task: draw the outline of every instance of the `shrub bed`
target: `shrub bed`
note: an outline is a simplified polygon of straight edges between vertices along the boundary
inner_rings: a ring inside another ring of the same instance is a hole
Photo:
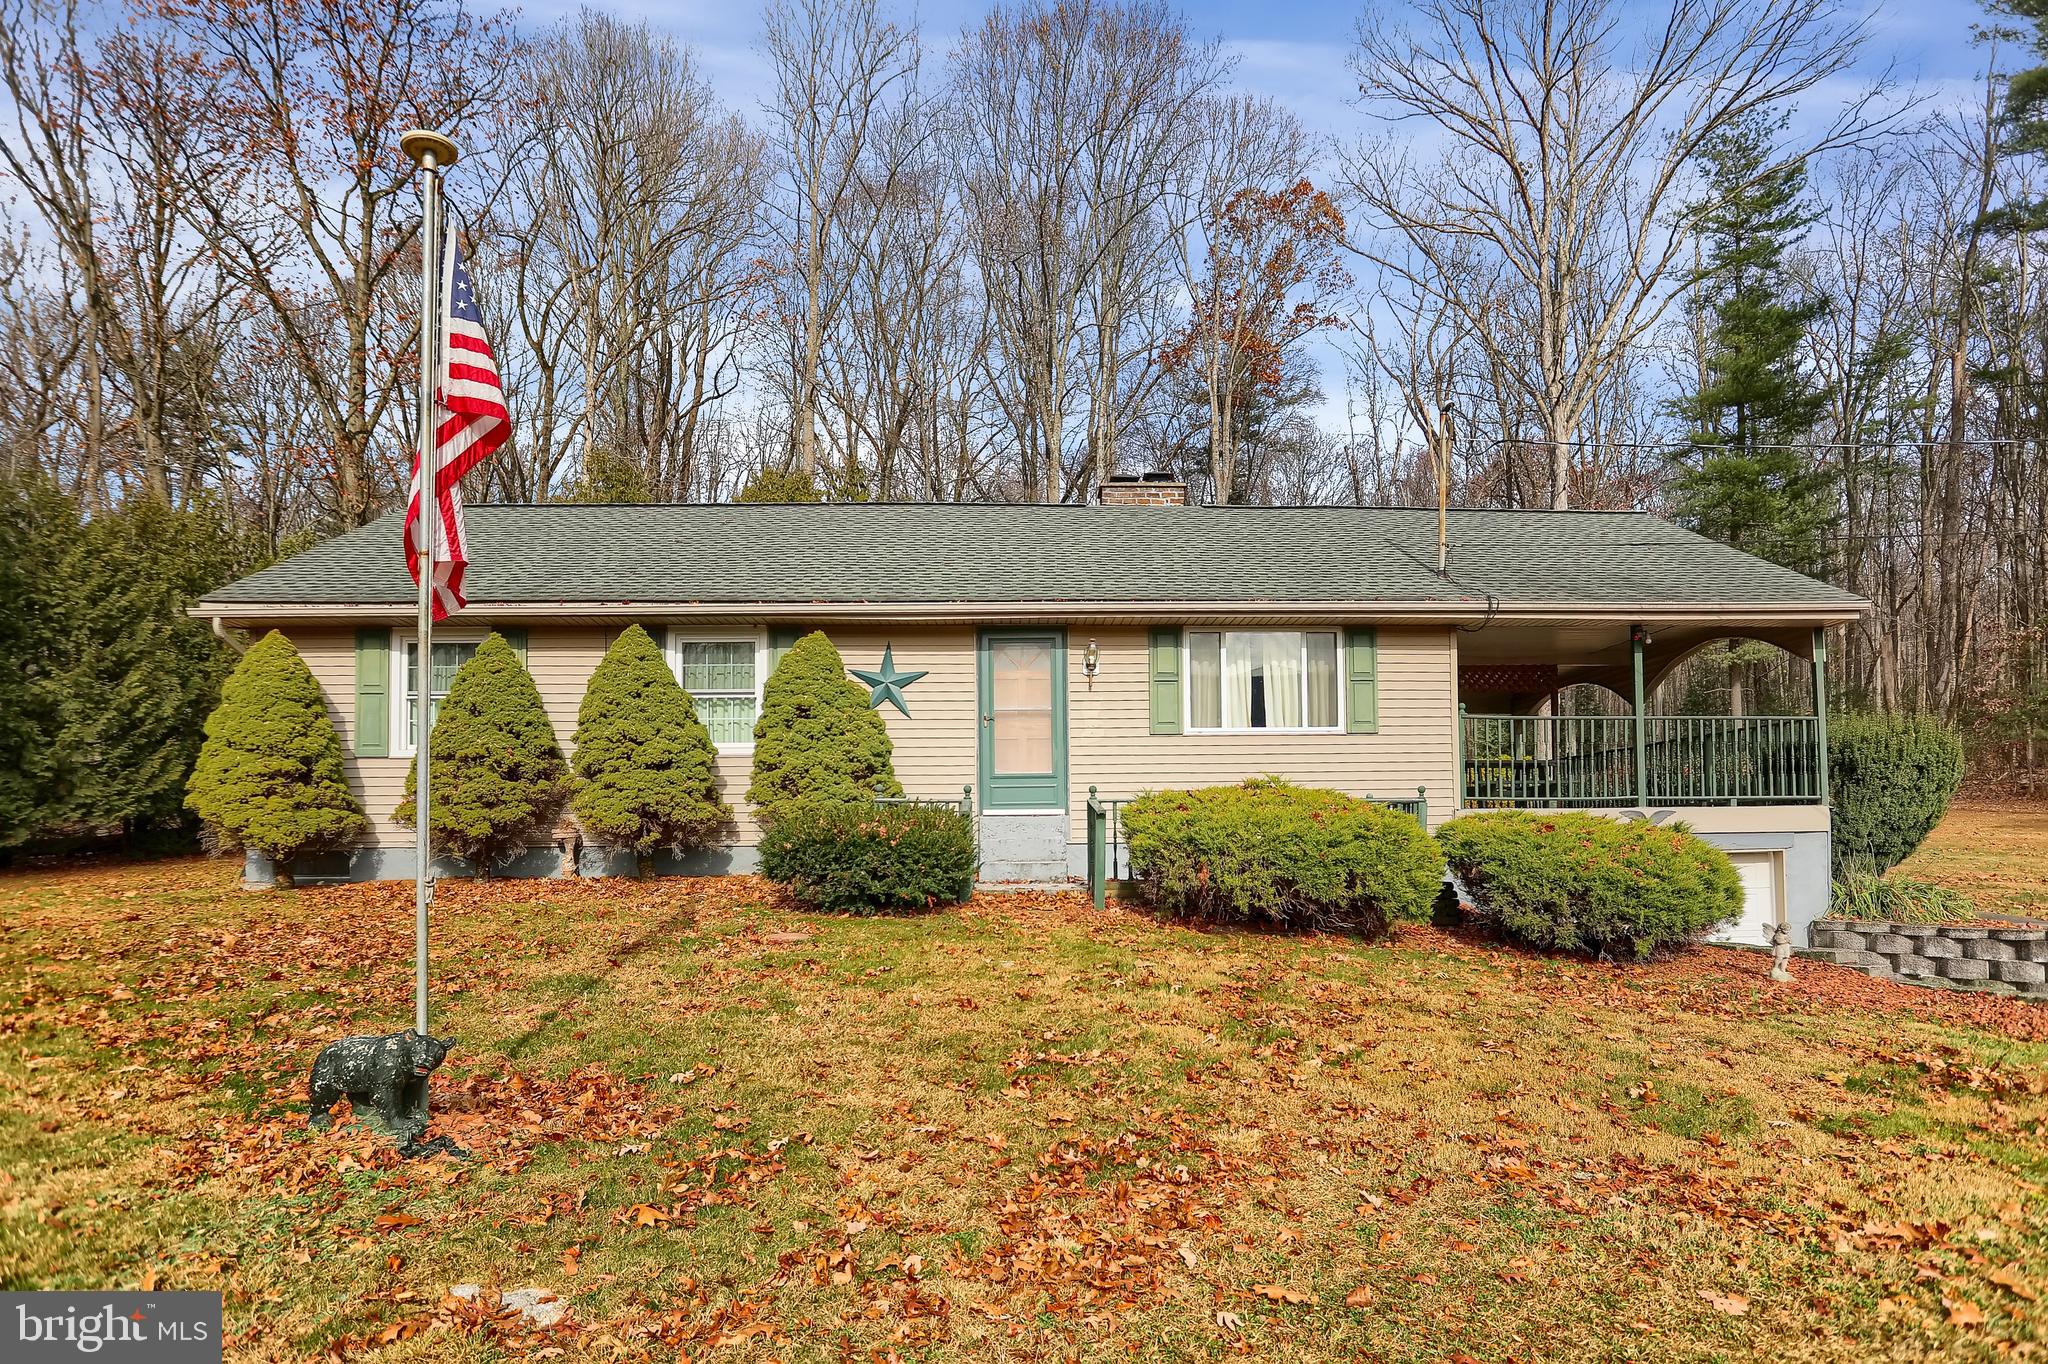
[[[1962,741],[1955,728],[1932,716],[1846,714],[1831,719],[1828,737],[1835,873],[1838,878],[1851,866],[1880,874],[1905,859],[1920,845],[1946,812],[1963,776],[1964,756]]]
[[[1437,832],[1450,867],[1471,898],[1480,918],[1509,940],[1538,949],[1637,959],[1697,942],[1716,925],[1739,914],[1742,902],[1740,882],[1726,854],[1676,825],[1661,826],[1573,812],[1498,811],[1461,816]]]
[[[1142,898],[1169,916],[1204,922],[1263,922],[1282,926],[1386,936],[1395,922],[1426,922],[1442,882],[1444,861],[1435,844],[1411,816],[1362,799],[1267,778],[1236,785],[1149,793],[1124,805],[1122,819],[1133,877]]]
[[[972,817],[950,807],[882,806],[864,802],[828,803],[808,802],[783,807],[776,821],[763,832],[760,850],[762,874],[786,886],[801,903],[818,910],[858,914],[925,910],[963,901],[972,895],[979,862]]]

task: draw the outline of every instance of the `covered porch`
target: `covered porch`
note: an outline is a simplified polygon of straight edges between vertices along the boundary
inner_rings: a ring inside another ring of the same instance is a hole
[[[1517,621],[1460,633],[1458,664],[1460,808],[1588,809],[1768,805],[1826,805],[1828,798],[1825,622],[1743,622],[1697,619],[1659,622]],[[1651,703],[1660,686],[1683,661],[1709,645],[1730,640],[1761,640],[1805,662],[1809,684],[1804,713],[1713,715],[1661,712]],[[1603,688],[1627,704],[1626,714],[1559,714],[1561,694],[1584,683]]]

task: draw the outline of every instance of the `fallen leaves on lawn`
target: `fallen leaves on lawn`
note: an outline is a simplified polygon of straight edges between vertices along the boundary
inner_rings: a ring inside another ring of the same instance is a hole
[[[2015,1295],[2029,1302],[2039,1301],[2039,1294],[2021,1275],[2016,1266],[2006,1266],[1991,1271],[1987,1277],[1990,1282],[2005,1288]]]
[[[1274,1302],[1293,1304],[1306,1304],[1312,1301],[1311,1295],[1280,1284],[1263,1284],[1254,1286],[1253,1292]]]

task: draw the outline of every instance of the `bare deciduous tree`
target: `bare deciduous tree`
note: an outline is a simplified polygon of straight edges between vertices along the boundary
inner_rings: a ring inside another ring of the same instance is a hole
[[[1608,0],[1421,0],[1409,25],[1374,14],[1361,22],[1353,62],[1364,110],[1435,150],[1420,156],[1387,136],[1359,145],[1346,158],[1348,179],[1379,235],[1362,237],[1358,250],[1382,270],[1404,273],[1417,288],[1443,290],[1485,347],[1505,353],[1513,348],[1491,294],[1469,299],[1449,290],[1455,249],[1474,242],[1495,258],[1521,300],[1529,327],[1526,381],[1550,455],[1552,506],[1569,505],[1572,461],[1584,422],[1604,383],[1661,319],[1687,260],[1694,188],[1687,172],[1702,144],[1754,111],[1777,108],[1850,66],[1864,33],[1825,0],[1672,0],[1638,46],[1624,46],[1619,14]],[[1781,146],[1766,170],[1847,142],[1868,128],[1867,101],[1855,101],[1820,128]]]

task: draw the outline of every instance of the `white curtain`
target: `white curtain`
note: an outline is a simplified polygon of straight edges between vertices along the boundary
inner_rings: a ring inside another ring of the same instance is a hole
[[[1222,663],[1222,727],[1233,729],[1249,728],[1251,724],[1251,679],[1257,652],[1256,637],[1241,633],[1232,633],[1226,637]]]
[[[1307,724],[1312,727],[1333,728],[1338,724],[1339,712],[1337,696],[1337,647],[1335,634],[1317,633],[1307,635],[1309,668],[1307,685],[1308,701]]]
[[[1259,656],[1265,679],[1266,725],[1273,728],[1301,728],[1303,723],[1303,636],[1297,632],[1266,632],[1257,636]]]
[[[1195,729],[1214,729],[1222,726],[1221,693],[1221,633],[1195,632],[1189,635],[1189,725]]]

